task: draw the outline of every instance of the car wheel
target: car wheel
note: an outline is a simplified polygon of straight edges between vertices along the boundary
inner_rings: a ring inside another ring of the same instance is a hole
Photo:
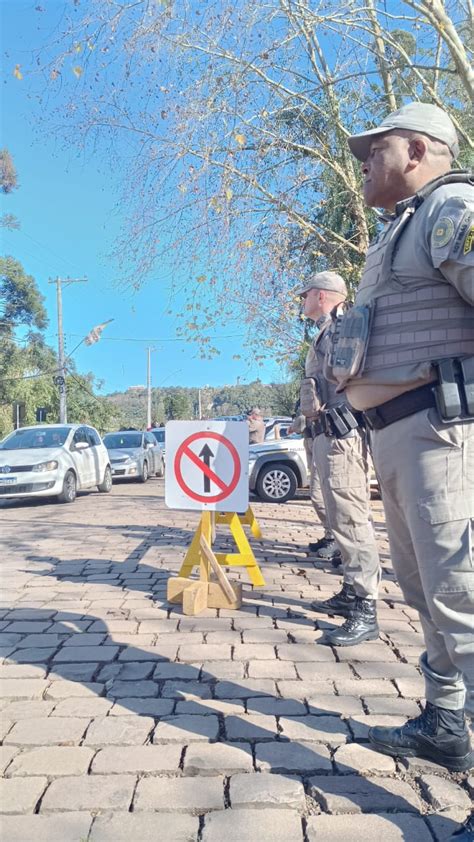
[[[106,466],[103,481],[97,486],[99,491],[103,493],[109,493],[112,488],[112,475],[110,466]]]
[[[164,477],[165,469],[164,462],[162,459],[159,470],[156,472],[156,476],[159,477]]]
[[[268,502],[279,503],[283,503],[291,499],[295,496],[298,485],[296,474],[289,466],[281,463],[271,463],[260,471],[256,486],[256,490],[259,497]]]
[[[77,493],[77,483],[75,475],[70,469],[66,474],[64,478],[62,491],[58,496],[58,502],[63,503],[72,503],[76,499]]]
[[[142,472],[139,478],[139,482],[143,483],[147,482],[149,476],[148,463],[145,461],[143,464]]]

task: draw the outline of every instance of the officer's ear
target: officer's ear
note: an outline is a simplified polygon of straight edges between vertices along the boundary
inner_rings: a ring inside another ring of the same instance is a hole
[[[408,154],[410,161],[411,168],[414,168],[423,161],[426,155],[428,147],[426,140],[421,136],[416,136],[409,139],[408,150]]]

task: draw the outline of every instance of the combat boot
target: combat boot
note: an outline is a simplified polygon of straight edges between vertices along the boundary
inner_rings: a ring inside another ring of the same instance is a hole
[[[347,583],[344,583],[340,592],[336,594],[332,597],[324,601],[313,601],[310,607],[315,611],[347,617],[356,599],[356,595],[353,586]]]
[[[356,597],[352,606],[348,617],[342,626],[326,633],[322,642],[326,644],[338,646],[352,646],[367,640],[376,640],[379,636],[379,629],[377,621],[376,608],[376,601],[371,599]]]
[[[309,548],[310,552],[315,553],[317,558],[332,563],[341,558],[341,553],[337,546],[335,539],[331,536],[325,536],[315,543],[309,542]]]
[[[449,838],[449,842],[474,842],[474,813],[472,813],[467,819]]]
[[[369,730],[369,740],[374,749],[394,757],[418,757],[430,760],[452,771],[465,771],[470,769],[474,760],[469,734],[466,724],[463,710],[451,710],[440,708],[426,701],[426,705],[420,716],[409,720],[399,728],[375,727]]]

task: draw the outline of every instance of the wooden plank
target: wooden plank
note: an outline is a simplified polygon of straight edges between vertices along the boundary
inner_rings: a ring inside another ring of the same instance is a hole
[[[229,602],[235,601],[235,594],[229,581],[226,575],[220,566],[211,548],[203,535],[201,534],[200,545],[202,551],[209,563],[222,589],[226,595]]]
[[[184,591],[195,584],[195,580],[179,576],[169,578],[167,582],[167,601],[171,603],[182,603]]]
[[[226,608],[234,610],[240,609],[242,605],[242,583],[235,583],[231,586],[234,592],[234,599],[230,602],[218,582],[210,582],[208,586],[208,608]]]

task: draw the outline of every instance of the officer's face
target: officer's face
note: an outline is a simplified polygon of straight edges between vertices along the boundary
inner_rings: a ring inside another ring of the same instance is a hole
[[[304,316],[313,320],[317,320],[322,314],[320,300],[320,291],[315,288],[311,288],[310,290],[302,295],[303,303],[303,310]]]
[[[412,167],[409,151],[409,142],[407,138],[392,132],[383,135],[376,136],[372,142],[368,157],[362,167],[364,178],[363,192],[366,206],[382,208],[393,211],[397,202],[411,195],[410,189],[407,182],[407,177],[411,171]]]

